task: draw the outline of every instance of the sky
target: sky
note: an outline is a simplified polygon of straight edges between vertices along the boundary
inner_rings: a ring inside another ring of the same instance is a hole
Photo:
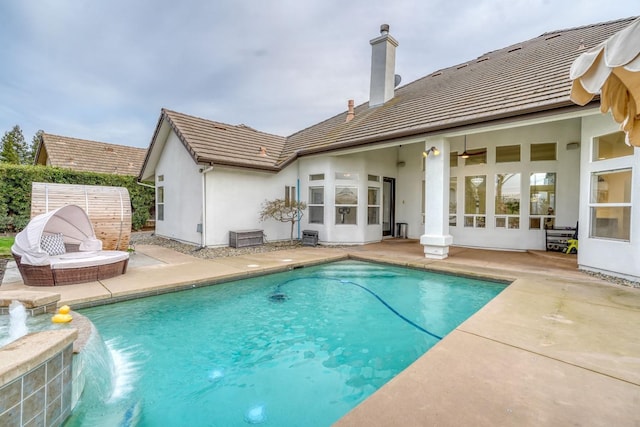
[[[440,69],[469,61],[487,52],[539,36],[546,32],[640,15],[640,2],[631,0],[249,0],[1,0],[0,11],[0,135],[19,124],[28,143],[39,129],[51,134],[145,148],[149,146],[162,108],[233,125],[241,124],[284,137],[347,110],[347,99],[354,99],[357,105],[368,101],[371,53],[370,40],[379,36],[380,24],[390,24],[390,33],[399,43],[396,54],[396,73],[402,76],[401,86]]]

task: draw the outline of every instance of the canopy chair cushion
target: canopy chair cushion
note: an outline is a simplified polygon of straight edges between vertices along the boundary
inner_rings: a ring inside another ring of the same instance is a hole
[[[102,280],[125,273],[128,264],[129,254],[124,251],[103,251],[101,241],[96,238],[92,225],[84,210],[76,205],[69,205],[32,218],[26,228],[18,234],[12,247],[12,252],[25,284],[35,286],[49,286],[73,284]]]

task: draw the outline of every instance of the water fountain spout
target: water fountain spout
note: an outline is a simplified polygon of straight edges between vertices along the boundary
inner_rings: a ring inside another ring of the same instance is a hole
[[[13,341],[27,334],[28,330],[26,324],[27,313],[25,308],[23,304],[16,300],[13,300],[9,306],[9,332],[10,340]]]

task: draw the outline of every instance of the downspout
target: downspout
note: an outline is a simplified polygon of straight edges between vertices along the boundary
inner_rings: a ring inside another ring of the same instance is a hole
[[[297,177],[296,188],[297,196],[296,194],[297,199],[296,199],[299,204],[301,200],[300,197],[301,193],[300,186],[300,162],[298,159],[297,164]],[[300,227],[301,215],[299,209],[297,212],[298,217],[297,220],[297,239],[300,240],[301,238],[301,225]]]
[[[214,169],[212,165],[208,167],[200,170],[202,178],[202,223],[201,244],[201,248],[206,248],[206,243],[207,217],[206,202],[206,174]]]
[[[297,213],[298,217],[297,222],[297,237],[299,241],[301,237],[300,223],[301,217],[300,210],[298,210]],[[300,202],[300,180],[298,176],[297,181],[297,187],[296,185],[297,191],[297,200],[299,204]]]

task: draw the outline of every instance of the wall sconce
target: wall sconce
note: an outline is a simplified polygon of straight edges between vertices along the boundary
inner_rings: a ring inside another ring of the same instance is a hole
[[[439,150],[434,146],[432,146],[432,147],[425,151],[423,151],[422,156],[426,158],[431,152],[432,154],[433,152],[434,156],[438,156],[440,154],[440,150]]]

